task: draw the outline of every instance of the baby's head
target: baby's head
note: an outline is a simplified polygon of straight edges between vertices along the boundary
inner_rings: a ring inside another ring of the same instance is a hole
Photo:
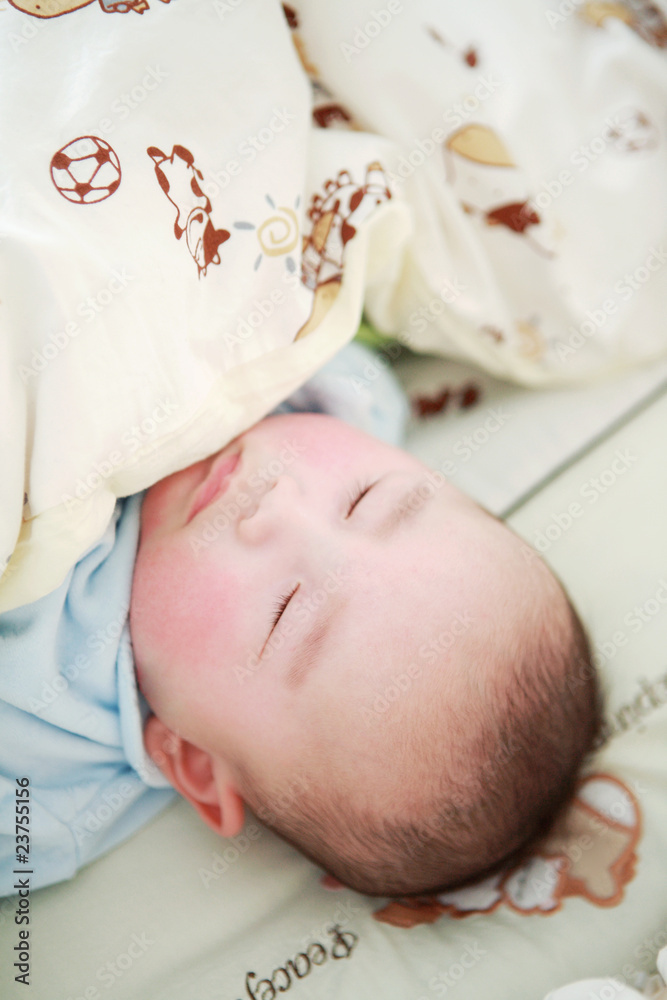
[[[325,415],[303,414],[268,417],[218,453],[154,485],[145,496],[131,603],[131,630],[140,685],[154,713],[144,731],[147,748],[171,782],[222,836],[234,836],[243,827],[245,802],[277,832],[349,886],[370,894],[403,895],[450,887],[494,869],[542,831],[572,791],[579,767],[597,736],[600,719],[598,691],[585,634],[559,583],[536,554],[505,526],[415,458]]]

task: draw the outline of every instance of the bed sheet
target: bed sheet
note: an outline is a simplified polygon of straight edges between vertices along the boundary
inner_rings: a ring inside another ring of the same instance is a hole
[[[581,837],[570,846],[570,870],[564,876],[543,857],[501,887],[483,886],[475,893],[425,900],[417,907],[326,888],[316,867],[250,817],[243,834],[229,842],[217,839],[183,801],[175,804],[131,840],[80,872],[74,881],[35,892],[30,899],[31,996],[39,1000],[77,998],[123,1000],[273,1000],[284,993],[310,1000],[355,1000],[375,995],[397,1000],[429,1000],[448,995],[467,1000],[487,995],[497,1000],[538,1000],[558,985],[589,976],[619,975],[635,986],[642,983],[667,935],[664,859],[667,853],[667,529],[666,394],[661,394],[618,426],[618,413],[609,435],[581,454],[588,437],[583,433],[565,468],[561,452],[557,477],[532,483],[530,498],[514,497],[510,525],[530,542],[539,532],[549,543],[544,555],[565,582],[590,629],[607,688],[609,739],[593,765],[597,798],[589,796],[587,806],[608,817],[590,843]],[[17,942],[16,896],[0,904],[0,994],[9,1000],[27,993],[13,981],[11,950]],[[433,461],[441,455],[427,422],[413,428],[411,447]],[[553,421],[578,425],[571,406],[565,403]],[[545,450],[554,435],[545,417],[538,425]],[[599,494],[593,502],[582,492],[587,486]],[[602,867],[589,865],[606,850]],[[621,471],[619,454],[630,464]]]

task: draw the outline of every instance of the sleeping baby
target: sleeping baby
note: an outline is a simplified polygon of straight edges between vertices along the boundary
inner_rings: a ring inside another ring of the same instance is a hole
[[[539,557],[503,524],[392,442],[400,441],[407,405],[397,381],[385,370],[366,396],[350,390],[350,376],[368,361],[368,351],[351,343],[274,413],[207,458],[118,503],[104,533],[53,592],[0,618],[0,895],[16,890],[15,805],[16,782],[30,789],[32,888],[62,881],[142,828],[180,792],[218,834],[231,838],[242,829],[246,804],[265,823],[344,883],[367,894],[406,895],[449,887],[492,871],[533,843],[565,802],[600,726],[598,691],[585,634],[565,592]]]
[[[232,837],[242,829],[246,804],[276,832],[346,884],[366,894],[405,895],[452,886],[493,870],[539,837],[570,794],[579,769],[599,730],[600,705],[586,637],[565,592],[543,562],[510,530],[414,457],[325,414],[271,415],[231,442],[224,450],[157,483],[145,495],[131,597],[130,624],[139,684],[153,712],[145,727],[146,749],[170,782],[221,836]]]

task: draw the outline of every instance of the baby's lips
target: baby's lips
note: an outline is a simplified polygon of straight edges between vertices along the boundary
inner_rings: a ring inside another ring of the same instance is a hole
[[[240,451],[232,455],[221,457],[214,462],[208,475],[202,484],[197,488],[193,505],[188,515],[186,524],[190,522],[197,514],[211,503],[217,496],[225,491],[232,475],[239,463]]]

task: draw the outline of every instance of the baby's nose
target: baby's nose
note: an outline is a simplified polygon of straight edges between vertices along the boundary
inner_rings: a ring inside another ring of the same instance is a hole
[[[303,498],[300,487],[292,477],[287,474],[282,474],[272,483],[268,483],[263,493],[253,498],[252,502],[243,513],[238,525],[238,535],[247,544],[263,544],[279,532],[288,533],[297,520],[301,521]]]

